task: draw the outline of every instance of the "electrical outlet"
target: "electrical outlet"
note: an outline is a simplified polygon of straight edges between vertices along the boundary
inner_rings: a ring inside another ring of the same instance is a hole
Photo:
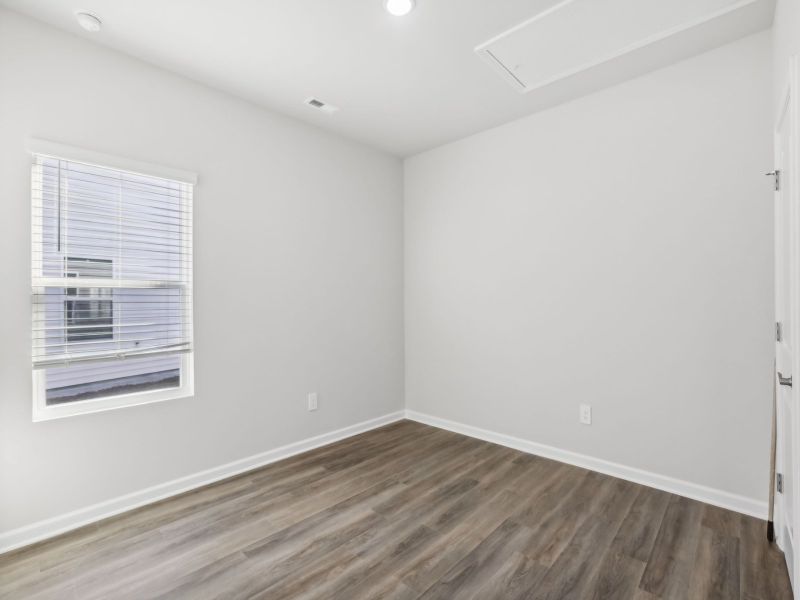
[[[315,393],[309,393],[307,398],[308,402],[308,411],[316,411],[318,407],[318,394],[314,392]]]
[[[579,410],[579,420],[581,424],[591,425],[592,419],[592,410],[590,405],[586,404],[581,404]]]

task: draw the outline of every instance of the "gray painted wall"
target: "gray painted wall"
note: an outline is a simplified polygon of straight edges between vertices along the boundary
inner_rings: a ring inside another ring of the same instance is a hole
[[[0,441],[0,532],[5,531],[403,408],[402,217],[402,166],[399,160],[269,112],[0,9],[0,248],[3,289],[0,301]],[[30,322],[30,158],[24,147],[30,136],[199,173],[195,195],[195,300],[196,394],[193,398],[39,423],[31,423]],[[306,393],[319,392],[319,411],[306,412]]]
[[[407,159],[405,177],[406,404],[410,409],[764,501],[767,495],[772,374],[773,257],[772,196],[765,172],[772,163],[770,33],[765,32],[562,106]],[[579,403],[593,405],[594,425],[578,424]]]

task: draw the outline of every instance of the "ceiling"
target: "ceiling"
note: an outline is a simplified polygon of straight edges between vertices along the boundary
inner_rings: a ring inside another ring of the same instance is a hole
[[[524,57],[549,74],[571,48],[590,46],[607,49],[608,23],[621,22],[620,31],[637,33],[639,19],[624,8],[630,0],[417,0],[417,8],[407,17],[393,17],[384,11],[381,0],[0,0],[1,5],[224,91],[395,154],[407,156],[598,90],[771,26],[775,0],[669,0],[669,4],[694,15],[698,1],[707,4],[714,18],[694,19],[692,28],[672,27],[670,33],[647,45],[628,44],[624,52],[586,59],[587,51],[577,52],[584,62],[571,74],[522,93],[474,50],[528,21],[559,4],[590,1],[594,7],[603,2],[606,24],[581,20],[580,13],[570,22],[565,11],[557,16],[561,49],[544,57],[534,38],[515,37],[514,52],[536,51],[537,55]],[[103,30],[93,34],[81,30],[73,16],[76,9],[92,12],[103,20]],[[331,115],[302,104],[311,95],[341,109]],[[654,36],[642,18],[641,39]]]

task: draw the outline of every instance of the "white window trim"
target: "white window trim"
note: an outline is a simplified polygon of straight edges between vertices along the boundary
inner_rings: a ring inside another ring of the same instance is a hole
[[[141,175],[165,178],[193,185],[197,184],[197,174],[192,172],[93,151],[37,138],[29,138],[27,145],[28,151],[32,154],[36,154],[73,161],[95,166],[122,170]]]
[[[194,395],[194,348],[192,351],[181,354],[180,386],[174,388],[144,391],[52,405],[46,404],[46,374],[44,369],[32,369],[32,421],[38,422],[117,409],[191,397]],[[191,172],[142,162],[39,139],[29,139],[28,148],[30,153],[79,162],[95,166],[118,169],[142,175],[166,178],[196,186],[197,175]],[[193,314],[193,276],[186,287],[189,293],[188,297],[192,299],[188,307],[189,314]],[[190,233],[188,244],[193,253],[193,240]],[[194,339],[192,317],[190,339]]]
[[[181,369],[181,383],[179,387],[166,389],[145,391],[102,398],[98,398],[48,406],[46,403],[45,370],[33,370],[33,421],[38,422],[78,415],[90,414],[123,408],[191,397],[194,395],[194,352],[182,354]]]

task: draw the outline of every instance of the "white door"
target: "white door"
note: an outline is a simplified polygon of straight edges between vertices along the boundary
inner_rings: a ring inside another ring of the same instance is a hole
[[[777,416],[777,445],[776,470],[781,481],[775,482],[778,487],[775,499],[775,519],[778,543],[784,552],[793,587],[797,590],[798,568],[797,538],[798,530],[797,524],[800,477],[798,473],[800,444],[798,438],[800,379],[796,389],[792,384],[793,374],[800,374],[800,359],[797,342],[800,331],[800,297],[799,256],[800,209],[797,192],[798,154],[797,87],[797,60],[793,59],[787,88],[777,122],[775,136],[776,185],[775,198],[775,234],[776,318],[778,325],[776,340]]]

